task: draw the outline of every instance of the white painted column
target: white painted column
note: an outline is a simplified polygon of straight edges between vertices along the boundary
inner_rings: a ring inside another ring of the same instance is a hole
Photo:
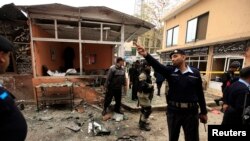
[[[81,76],[83,72],[82,71],[83,68],[82,63],[82,48],[81,35],[81,22],[79,21],[78,25],[79,23],[79,52],[80,66],[80,74]]]
[[[31,39],[30,44],[32,58],[32,62],[33,76],[34,78],[38,77],[36,75],[36,61],[35,57],[34,42],[33,38],[32,23],[31,18],[29,18],[29,22],[30,36]]]
[[[124,43],[125,39],[124,41],[125,36],[124,38],[125,34],[125,29],[124,31],[125,25],[122,25],[121,30],[121,44],[118,51],[118,56],[124,58],[125,50]]]

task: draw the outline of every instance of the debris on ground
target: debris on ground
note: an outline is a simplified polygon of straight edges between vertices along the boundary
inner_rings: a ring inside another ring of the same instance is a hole
[[[52,129],[53,127],[52,126],[48,126],[47,129]]]
[[[16,100],[16,106],[17,106],[19,110],[24,110],[25,106],[24,108],[24,102],[26,101],[22,100],[18,100],[17,102]]]
[[[46,117],[41,117],[37,120],[42,121],[48,121],[54,118],[50,116],[44,116]]]
[[[125,120],[125,119],[123,114],[115,113],[114,112],[112,119],[113,119],[117,122],[119,122],[123,120]]]
[[[215,114],[221,114],[221,112],[220,111],[216,109],[212,109],[211,112]]]
[[[74,122],[70,123],[71,124],[64,126],[67,128],[75,132],[76,132],[80,131],[81,127],[80,127],[76,124]]]
[[[89,114],[89,122],[88,129],[88,133],[90,133],[95,136],[110,135],[111,131],[107,130],[102,124],[94,120],[93,114]]]
[[[118,138],[116,141],[146,141],[146,140],[143,136],[139,135],[140,136],[134,135],[125,135],[123,136]]]
[[[76,110],[78,113],[84,113],[84,108],[82,107],[77,107]]]
[[[133,112],[125,111],[124,119],[129,116],[129,120],[124,120],[120,122],[116,122],[115,120],[108,120],[104,122],[102,118],[112,119],[113,115],[113,111],[112,106],[108,112],[109,113],[104,116],[103,117],[101,111],[97,109],[83,101],[79,106],[84,108],[84,113],[80,113],[76,111],[70,111],[68,106],[64,108],[52,106],[48,109],[40,110],[39,112],[35,112],[36,108],[36,105],[25,105],[25,108],[22,112],[27,122],[29,128],[29,132],[27,134],[26,141],[43,140],[41,141],[61,140],[76,141],[80,140],[89,141],[131,141],[138,141],[142,140],[152,141],[159,140],[159,141],[168,139],[168,131],[165,111],[154,111],[150,117],[150,123],[152,130],[148,133],[141,131],[138,126],[139,116],[140,118],[140,112]],[[221,123],[223,117],[223,113],[219,114],[208,112],[208,124],[212,125]],[[199,126],[200,140],[203,141],[207,140],[207,132],[204,131],[204,125]],[[180,136],[180,141],[184,141],[184,134],[181,129]],[[89,114],[92,113],[92,116],[95,122],[89,124],[90,121]],[[48,120],[48,122],[37,120],[42,117],[48,117],[46,118],[41,118],[44,120]],[[220,110],[221,106],[216,107],[212,107],[215,109]],[[106,132],[103,132],[103,128],[108,129]],[[89,125],[96,125],[96,127],[92,126],[89,128]],[[88,133],[88,129],[92,130],[92,132]],[[98,135],[105,135],[109,135],[104,137]],[[49,117],[53,117],[53,119],[47,118]],[[45,133],[40,131],[46,131],[46,135]],[[96,106],[101,107],[101,104]]]
[[[104,110],[98,106],[91,104],[88,105],[101,111]]]
[[[24,108],[25,108],[23,103],[19,103],[21,104],[17,104],[18,109],[20,110],[24,110]]]

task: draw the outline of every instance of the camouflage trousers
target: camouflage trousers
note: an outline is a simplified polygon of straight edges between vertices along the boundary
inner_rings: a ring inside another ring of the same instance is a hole
[[[141,106],[141,110],[140,121],[147,122],[148,122],[148,119],[151,113],[152,113],[151,102],[151,101],[153,97],[153,93],[147,94],[141,93],[139,92],[137,93],[139,105]]]

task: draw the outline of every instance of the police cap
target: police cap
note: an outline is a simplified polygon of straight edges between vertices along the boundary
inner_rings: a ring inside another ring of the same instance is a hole
[[[183,50],[177,49],[171,52],[169,57],[171,58],[173,54],[178,54],[185,55],[185,52]]]
[[[13,45],[9,40],[4,37],[0,35],[0,51],[8,52],[13,50]]]

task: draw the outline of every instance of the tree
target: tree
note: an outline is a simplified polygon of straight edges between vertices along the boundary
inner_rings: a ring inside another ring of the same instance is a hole
[[[141,10],[140,13],[136,13],[135,17],[136,16],[142,19],[152,23],[156,26],[156,28],[160,29],[163,25],[161,20],[166,11],[170,9],[175,5],[179,3],[184,0],[150,0],[146,1],[142,0],[140,2],[140,6]]]

